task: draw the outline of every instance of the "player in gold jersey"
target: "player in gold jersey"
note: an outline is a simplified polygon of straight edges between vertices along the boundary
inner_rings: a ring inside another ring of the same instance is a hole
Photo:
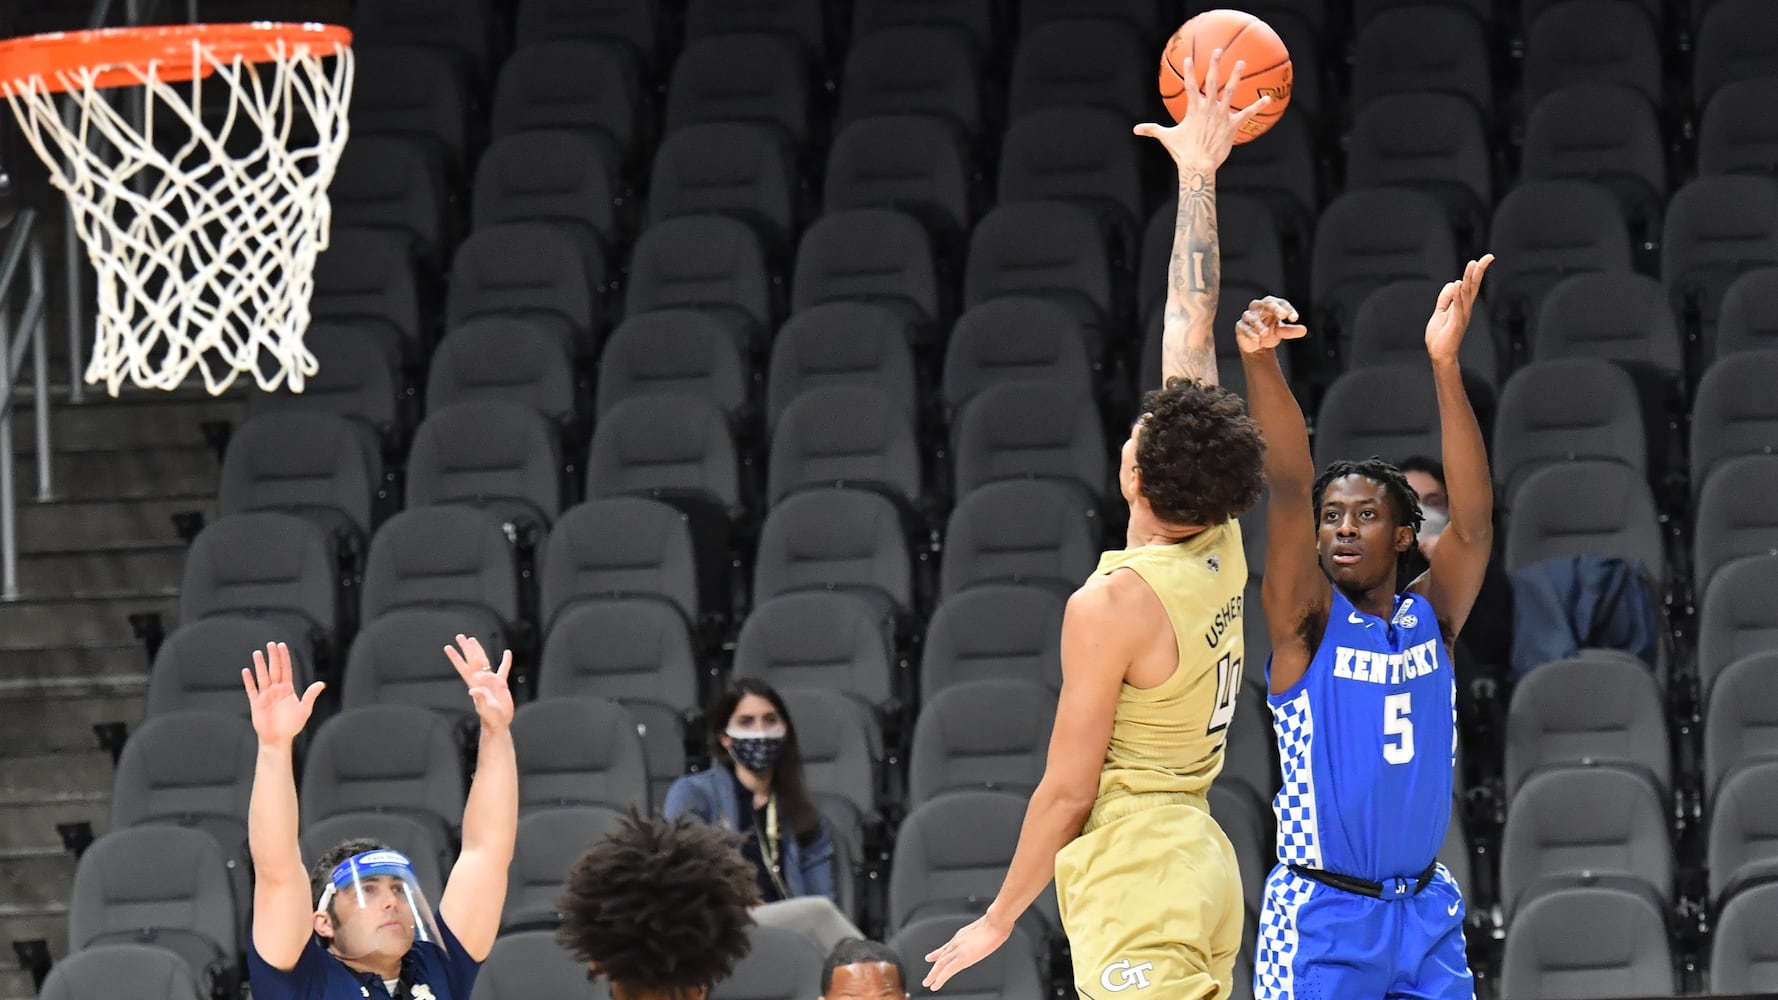
[[[1228,104],[1242,66],[1219,93],[1219,51],[1182,121],[1174,127],[1140,124],[1135,132],[1161,141],[1179,168],[1179,203],[1163,332],[1164,388],[1148,393],[1121,456],[1119,479],[1130,513],[1126,549],[1104,553],[1094,574],[1068,601],[1060,638],[1064,678],[1044,777],[1032,796],[1007,878],[987,912],[925,958],[935,963],[924,980],[934,990],[1005,943],[1016,920],[1054,877],[1080,996],[1100,1000],[1134,989],[1134,997],[1180,1000],[1227,995],[1241,938],[1244,900],[1234,850],[1209,812],[1205,792],[1222,767],[1225,739],[1241,680],[1243,593],[1248,575],[1236,516],[1256,502],[1262,487],[1263,439],[1238,395],[1218,387],[1213,335],[1220,271],[1214,180],[1241,123],[1270,101],[1234,113]]]

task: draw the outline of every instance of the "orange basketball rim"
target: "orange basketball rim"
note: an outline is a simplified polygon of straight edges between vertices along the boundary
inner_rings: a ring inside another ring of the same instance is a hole
[[[326,51],[351,45],[352,33],[344,27],[314,23],[255,22],[231,24],[198,24],[102,29],[47,33],[0,41],[0,88],[61,92],[78,87],[106,88],[139,85],[146,69],[152,67],[154,77],[163,82],[181,82],[212,73],[215,63],[274,61],[299,48]]]

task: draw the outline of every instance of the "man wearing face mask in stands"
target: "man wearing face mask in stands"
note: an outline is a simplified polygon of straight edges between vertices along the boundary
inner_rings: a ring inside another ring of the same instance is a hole
[[[713,762],[707,770],[679,777],[668,790],[663,809],[666,819],[687,816],[742,835],[741,853],[757,869],[762,905],[753,913],[758,924],[780,926],[805,935],[824,953],[844,939],[864,936],[837,907],[836,877],[850,877],[850,872],[836,872],[833,838],[807,790],[795,728],[781,696],[771,687],[754,679],[741,679],[720,698],[710,713]]]
[[[1511,657],[1513,613],[1511,585],[1501,558],[1490,560],[1469,619],[1473,624],[1458,636],[1453,653],[1453,666],[1465,688],[1479,678],[1502,683]],[[1419,497],[1424,517],[1413,548],[1398,561],[1398,587],[1426,572],[1432,552],[1450,519],[1443,464],[1423,456],[1412,456],[1397,465]]]

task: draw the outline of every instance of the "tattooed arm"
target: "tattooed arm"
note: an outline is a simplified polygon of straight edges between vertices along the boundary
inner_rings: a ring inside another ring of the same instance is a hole
[[[1135,133],[1160,140],[1172,157],[1179,171],[1179,200],[1175,234],[1168,276],[1169,285],[1164,317],[1162,349],[1163,382],[1179,376],[1214,384],[1218,381],[1213,326],[1217,310],[1221,268],[1216,206],[1216,171],[1226,159],[1242,124],[1272,102],[1267,96],[1244,108],[1235,110],[1230,103],[1245,64],[1237,62],[1219,92],[1221,49],[1213,51],[1201,90],[1186,85],[1187,110],[1177,125],[1168,128],[1151,123],[1136,126]],[[1189,56],[1182,67],[1187,81],[1196,78]]]

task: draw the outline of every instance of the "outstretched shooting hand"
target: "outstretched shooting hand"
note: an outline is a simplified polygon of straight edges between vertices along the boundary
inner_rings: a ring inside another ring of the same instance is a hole
[[[1010,936],[1011,928],[998,926],[985,915],[958,930],[948,943],[926,955],[924,959],[935,963],[922,982],[925,987],[935,992],[941,989],[952,977],[979,962],[999,948]]]
[[[1240,110],[1232,110],[1232,98],[1241,79],[1244,62],[1236,61],[1225,84],[1219,86],[1223,49],[1215,49],[1211,55],[1209,66],[1201,89],[1194,85],[1195,75],[1192,59],[1188,56],[1182,66],[1185,85],[1186,112],[1178,124],[1171,126],[1149,123],[1136,125],[1133,133],[1158,139],[1181,168],[1216,170],[1226,160],[1242,125],[1273,103],[1269,94]]]
[[[507,681],[512,663],[511,649],[504,652],[499,669],[495,669],[478,639],[459,634],[456,638],[457,646],[445,646],[444,650],[454,667],[465,682],[484,731],[500,731],[510,726],[516,711]]]
[[[1425,343],[1430,359],[1435,363],[1456,362],[1461,344],[1469,323],[1484,274],[1494,259],[1493,254],[1485,254],[1482,258],[1468,262],[1462,279],[1447,283],[1440,292],[1434,311],[1426,326]]]
[[[311,684],[299,699],[296,695],[290,654],[285,643],[269,643],[265,650],[253,652],[254,668],[242,668],[243,683],[250,703],[252,724],[261,745],[290,744],[304,727],[325,684],[318,681]]]
[[[1299,339],[1307,335],[1307,328],[1300,324],[1297,310],[1287,301],[1277,296],[1269,296],[1263,299],[1252,301],[1235,326],[1238,349],[1245,355],[1274,351],[1284,340]]]

